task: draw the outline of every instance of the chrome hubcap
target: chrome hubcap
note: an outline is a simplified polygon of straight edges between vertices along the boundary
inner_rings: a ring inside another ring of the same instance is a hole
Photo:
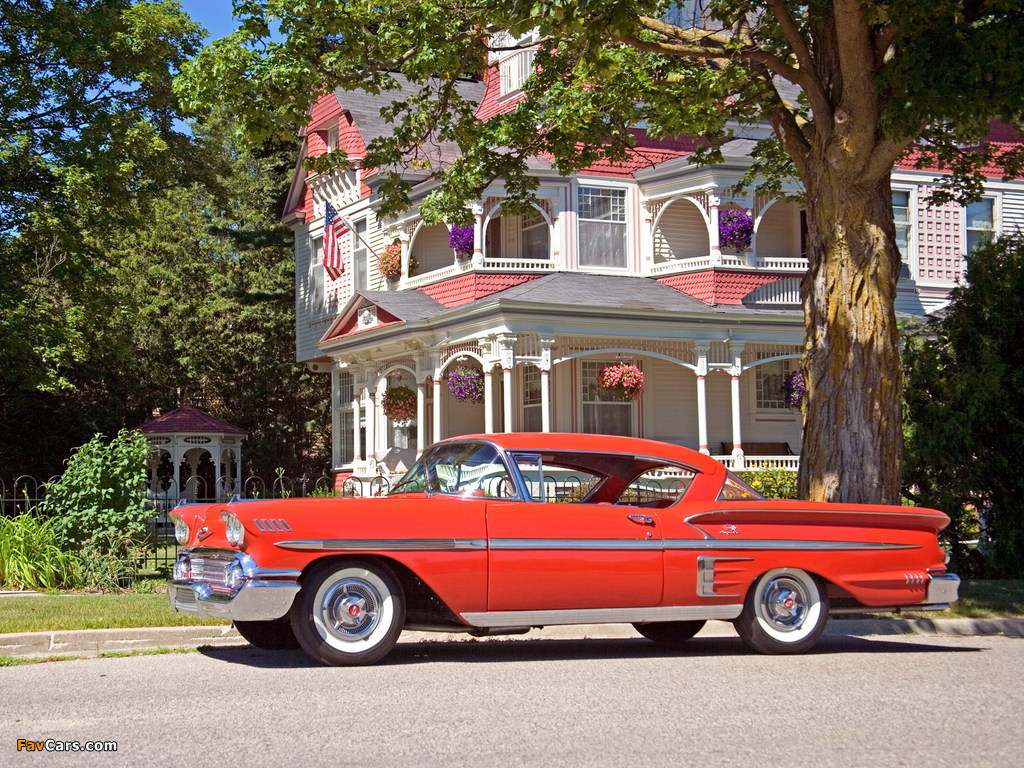
[[[769,583],[762,594],[763,617],[779,630],[792,631],[800,628],[807,616],[809,605],[808,598],[801,584],[790,577],[778,577]]]
[[[344,640],[359,640],[371,633],[378,623],[381,598],[377,591],[367,583],[359,580],[349,579],[334,584],[323,597],[321,611],[325,624],[335,635]]]

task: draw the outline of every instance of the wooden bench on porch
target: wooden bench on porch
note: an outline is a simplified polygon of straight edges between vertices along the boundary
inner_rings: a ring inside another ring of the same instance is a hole
[[[745,442],[741,444],[745,455],[765,456],[796,455],[787,442]],[[732,455],[734,444],[729,442],[721,442],[722,451],[721,455]]]

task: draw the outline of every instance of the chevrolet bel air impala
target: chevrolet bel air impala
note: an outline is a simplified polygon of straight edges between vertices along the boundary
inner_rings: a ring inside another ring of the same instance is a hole
[[[687,641],[709,620],[731,621],[747,647],[767,654],[803,653],[816,643],[831,613],[940,609],[957,599],[959,578],[947,570],[937,536],[949,521],[942,512],[922,508],[766,500],[714,459],[692,450],[648,440],[597,435],[523,433],[467,436],[434,443],[384,498],[302,498],[178,506],[172,517],[180,550],[169,591],[173,609],[229,619],[252,645],[268,649],[300,648],[328,666],[376,663],[393,649],[403,629],[461,631],[476,635],[513,634],[548,625],[626,622],[651,641],[670,644]]]

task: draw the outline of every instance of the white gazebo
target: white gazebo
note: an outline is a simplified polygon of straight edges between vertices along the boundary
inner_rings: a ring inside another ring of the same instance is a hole
[[[222,501],[239,492],[242,486],[241,443],[248,435],[244,430],[209,414],[191,407],[180,407],[152,419],[139,427],[152,449],[149,478],[150,493],[155,497],[165,496],[175,499]]]

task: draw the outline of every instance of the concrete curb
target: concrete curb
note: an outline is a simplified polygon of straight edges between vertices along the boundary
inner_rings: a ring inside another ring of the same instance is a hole
[[[92,657],[100,654],[165,649],[193,649],[203,647],[229,647],[246,646],[246,641],[229,625],[122,629],[103,629],[0,634],[0,656],[28,658],[70,657]],[[1024,619],[833,619],[827,626],[825,634],[830,636],[913,635],[936,636],[993,636],[1024,637]],[[493,639],[516,640],[631,639],[639,639],[637,632],[628,624],[549,627],[522,635],[497,636]],[[404,632],[400,640],[404,643],[466,641],[470,636],[458,633]],[[734,637],[736,632],[728,622],[709,622],[699,637]]]

